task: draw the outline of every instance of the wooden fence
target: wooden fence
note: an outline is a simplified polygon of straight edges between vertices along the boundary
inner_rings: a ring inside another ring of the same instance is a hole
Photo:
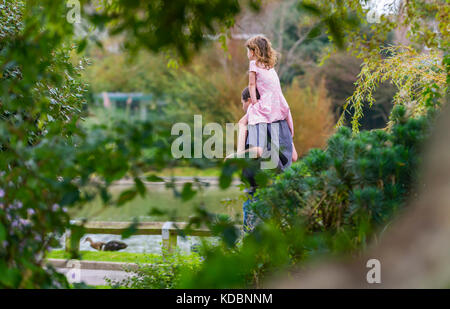
[[[188,224],[184,222],[172,222],[141,222],[136,225],[134,235],[162,235],[162,245],[166,250],[162,251],[172,252],[177,246],[177,237],[181,229],[186,236],[200,236],[207,237],[212,235],[211,231],[205,228],[199,229],[194,229],[184,230]],[[108,234],[121,235],[124,231],[128,230],[132,222],[106,222],[94,221],[92,222],[88,222],[83,225],[85,229],[85,234]],[[70,232],[67,232],[65,246],[66,251],[70,250]],[[75,250],[79,251],[79,240],[75,248]]]

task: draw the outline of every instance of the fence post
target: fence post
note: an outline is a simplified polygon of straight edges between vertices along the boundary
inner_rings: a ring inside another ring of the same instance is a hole
[[[69,252],[70,250],[70,230],[68,229],[66,229],[64,236],[64,241],[65,245],[64,248],[66,252]]]
[[[173,222],[167,221],[169,222],[165,222],[162,228],[162,239],[163,253],[167,252],[168,253],[172,253],[176,247],[177,245],[177,235],[176,231],[173,230]]]
[[[67,229],[65,233],[65,251],[67,252],[74,251],[79,252],[79,240],[77,241],[76,242],[73,248],[72,249],[71,238],[71,234],[70,229]]]
[[[71,229],[66,229],[65,236],[65,251],[67,252],[74,251],[79,252],[80,239],[76,240],[75,244],[74,245],[72,249],[71,238]],[[75,220],[71,220],[70,223],[71,224],[75,224],[76,222]]]

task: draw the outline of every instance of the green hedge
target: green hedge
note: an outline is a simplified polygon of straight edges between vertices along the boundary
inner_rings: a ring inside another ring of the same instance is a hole
[[[256,199],[252,204],[253,210],[264,219],[275,219],[283,229],[288,229],[300,219],[309,231],[330,231],[348,227],[357,227],[364,223],[370,227],[386,223],[397,209],[402,206],[407,196],[412,193],[420,159],[419,154],[424,141],[429,136],[431,121],[434,113],[430,111],[428,116],[407,119],[405,107],[395,107],[392,116],[395,124],[390,131],[382,130],[363,131],[353,136],[348,127],[341,127],[329,140],[326,150],[313,149],[304,158],[278,177],[271,186],[259,190]]]

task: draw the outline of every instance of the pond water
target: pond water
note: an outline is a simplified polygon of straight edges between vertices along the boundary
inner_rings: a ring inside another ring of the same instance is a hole
[[[89,242],[84,241],[88,236],[94,241],[98,241],[105,242],[113,240],[122,241],[129,246],[125,249],[119,251],[121,252],[144,253],[162,254],[162,239],[161,235],[135,235],[123,240],[120,235],[102,234],[85,234],[80,242],[80,251],[98,251],[92,248],[91,249]],[[201,241],[200,237],[195,236],[189,236],[185,238],[178,236],[177,241],[177,248],[184,253],[190,253],[191,251],[192,245],[199,244]],[[212,237],[201,237],[203,239],[213,243],[218,241],[218,238]],[[53,249],[60,250],[64,248],[64,235],[60,240],[60,247]]]

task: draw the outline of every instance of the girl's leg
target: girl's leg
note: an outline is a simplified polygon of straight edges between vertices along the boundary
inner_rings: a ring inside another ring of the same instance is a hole
[[[248,129],[247,130],[248,121],[247,114],[240,119],[238,123],[239,127],[238,138],[237,152],[229,155],[224,159],[226,160],[230,158],[240,157],[244,157],[244,154],[248,152],[252,153],[250,157],[250,158],[254,158],[261,157],[263,152],[263,150],[261,147],[255,146],[248,149],[245,149],[246,137],[247,137]]]
[[[247,127],[248,121],[247,114],[240,119],[238,123],[239,127],[238,139],[237,146],[237,152],[238,154],[244,152],[247,133]]]
[[[234,158],[239,157],[239,154],[243,155],[243,154],[249,150],[245,151],[245,146],[247,134],[247,128],[248,120],[247,115],[245,115],[239,120],[238,125],[238,132],[237,149],[236,153],[229,154],[229,155],[225,157],[225,161],[226,160],[230,158]]]

